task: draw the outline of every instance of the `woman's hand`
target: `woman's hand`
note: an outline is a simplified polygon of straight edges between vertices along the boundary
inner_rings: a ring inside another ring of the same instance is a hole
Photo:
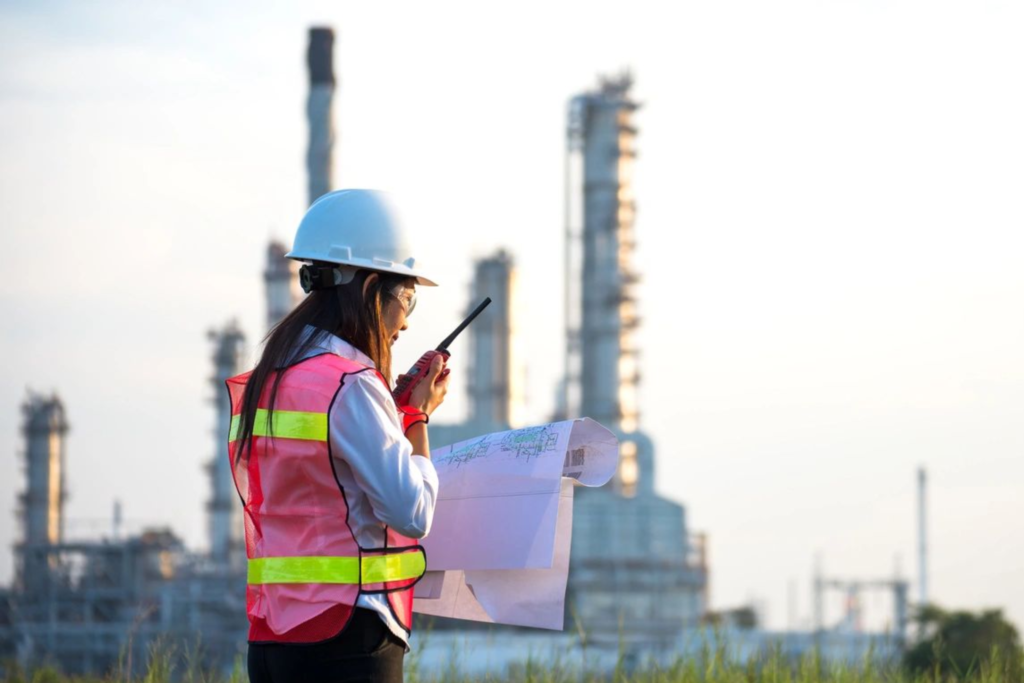
[[[439,353],[433,360],[425,378],[414,388],[410,397],[409,405],[414,408],[430,415],[443,402],[448,389],[448,384],[450,380],[450,374],[446,374],[445,378],[438,379],[445,367],[445,356]]]

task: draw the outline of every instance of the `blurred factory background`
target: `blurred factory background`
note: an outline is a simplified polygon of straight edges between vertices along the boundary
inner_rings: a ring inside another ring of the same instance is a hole
[[[818,575],[814,582],[815,624],[809,632],[771,633],[759,629],[757,610],[748,606],[715,612],[708,601],[710,576],[706,536],[689,528],[685,506],[656,494],[655,445],[643,430],[637,396],[640,379],[636,272],[633,262],[636,207],[631,185],[637,136],[631,74],[601,79],[594,90],[571,98],[567,112],[565,172],[565,374],[558,388],[557,419],[587,415],[614,430],[621,439],[621,463],[613,482],[602,489],[577,491],[566,632],[555,634],[508,628],[498,643],[488,635],[492,627],[468,627],[459,621],[439,625],[420,655],[422,667],[445,667],[453,643],[466,645],[465,653],[487,652],[479,662],[465,661],[468,671],[502,667],[531,653],[537,662],[590,648],[590,662],[614,661],[623,645],[635,657],[671,657],[703,644],[693,633],[710,623],[725,632],[741,654],[775,642],[794,655],[816,646],[832,658],[859,659],[870,650],[878,659],[894,655],[906,641],[908,583],[902,579],[844,580]],[[245,648],[245,557],[241,511],[225,451],[230,415],[223,380],[243,370],[247,335],[230,319],[209,333],[212,348],[210,386],[216,421],[209,465],[208,552],[190,551],[168,526],[125,536],[116,503],[108,535],[89,542],[66,540],[64,530],[66,444],[71,426],[59,396],[30,393],[23,404],[25,486],[18,514],[21,536],[15,548],[16,574],[12,587],[0,589],[0,659],[13,658],[28,666],[48,660],[73,673],[104,673],[126,657],[140,663],[157,637],[193,651],[208,665],[229,668]],[[517,353],[515,255],[502,250],[476,262],[466,307],[489,295],[495,303],[469,330],[468,417],[463,423],[431,425],[432,439],[437,445],[521,425],[521,361]],[[314,27],[308,38],[308,201],[334,188],[331,173],[335,149],[333,31]],[[296,264],[283,258],[287,246],[273,241],[267,246],[264,273],[268,330],[301,299]],[[887,633],[863,632],[861,593],[877,589],[891,597],[892,619]],[[838,623],[825,615],[826,593],[839,590],[847,607]],[[922,538],[924,478],[921,474]]]

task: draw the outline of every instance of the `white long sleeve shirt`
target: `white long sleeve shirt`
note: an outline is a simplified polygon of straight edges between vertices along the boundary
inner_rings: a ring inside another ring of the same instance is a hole
[[[329,439],[338,482],[344,489],[349,511],[349,523],[360,547],[383,547],[385,542],[384,524],[406,536],[419,539],[427,535],[432,521],[438,489],[437,473],[429,458],[414,454],[411,444],[404,434],[400,415],[389,390],[374,372],[367,371],[347,376],[331,408],[329,416]],[[373,368],[373,361],[352,345],[336,336],[308,328],[315,338],[315,346],[297,361],[325,353],[331,353]],[[375,611],[398,638],[407,643],[407,635],[391,612],[386,595],[364,595],[359,596],[357,606]]]

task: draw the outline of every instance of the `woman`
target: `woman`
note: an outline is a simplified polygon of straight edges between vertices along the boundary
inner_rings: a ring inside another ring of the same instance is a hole
[[[391,394],[391,346],[405,329],[416,302],[416,285],[435,286],[414,268],[395,218],[381,194],[364,190],[344,190],[323,195],[305,214],[288,257],[306,262],[299,276],[308,297],[272,330],[256,368],[228,381],[233,417],[229,449],[236,485],[245,508],[248,567],[247,610],[250,623],[248,665],[251,682],[400,681],[411,625],[412,587],[425,571],[425,557],[416,540],[429,532],[437,493],[437,475],[430,460],[427,421],[444,399],[448,384],[443,358],[437,357],[405,406],[397,406]]]

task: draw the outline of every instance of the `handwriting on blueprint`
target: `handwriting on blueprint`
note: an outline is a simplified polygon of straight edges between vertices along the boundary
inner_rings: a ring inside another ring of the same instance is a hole
[[[442,455],[435,460],[438,464],[443,463],[452,464],[458,467],[480,459],[489,458],[507,458],[524,459],[527,463],[533,458],[556,451],[560,433],[549,425],[532,427],[496,434],[491,434],[465,442],[447,454]]]

